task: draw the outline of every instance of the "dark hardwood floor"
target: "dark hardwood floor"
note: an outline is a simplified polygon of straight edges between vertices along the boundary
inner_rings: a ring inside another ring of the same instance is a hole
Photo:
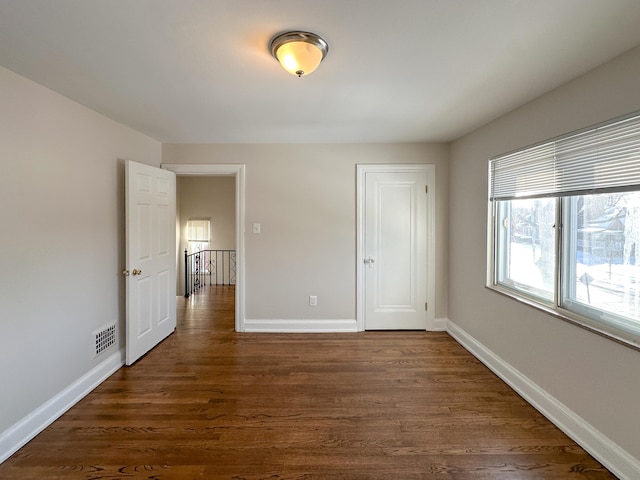
[[[615,477],[536,411],[445,333],[411,332],[370,332],[354,334],[238,334],[234,332],[233,287],[211,287],[210,295],[199,293],[189,299],[178,299],[178,331],[132,367],[125,366],[0,466],[1,479],[344,479],[510,479],[611,479]]]

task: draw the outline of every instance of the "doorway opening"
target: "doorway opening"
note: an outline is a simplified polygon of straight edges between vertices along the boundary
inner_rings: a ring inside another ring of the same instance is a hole
[[[235,214],[235,178],[231,176],[180,176],[176,178],[177,216],[178,229],[177,240],[180,261],[177,281],[178,293],[188,297],[194,294],[202,294],[204,287],[214,285],[235,285],[237,265]]]
[[[187,220],[205,219],[210,221],[210,245],[212,249],[234,251],[234,285],[211,285],[212,274],[207,281],[208,285],[199,295],[206,294],[211,295],[220,293],[220,287],[232,291],[235,304],[235,331],[244,332],[244,206],[245,202],[244,173],[244,165],[206,164],[163,164],[161,168],[176,172],[177,194],[177,211],[176,220],[176,262],[178,269],[176,284],[176,294],[184,297],[185,287],[190,277],[185,278],[185,248],[188,254],[187,236]],[[205,268],[213,269],[213,265],[208,265],[208,260]]]

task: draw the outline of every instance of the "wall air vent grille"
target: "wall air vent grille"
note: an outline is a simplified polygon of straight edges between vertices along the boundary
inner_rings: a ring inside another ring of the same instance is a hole
[[[113,324],[95,333],[95,354],[98,355],[116,343],[116,326],[117,325]]]

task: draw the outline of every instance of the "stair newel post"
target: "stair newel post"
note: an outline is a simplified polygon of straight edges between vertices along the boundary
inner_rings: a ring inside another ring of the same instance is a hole
[[[186,248],[184,253],[185,257],[185,264],[184,262],[185,268],[185,292],[184,297],[187,298],[189,297],[188,276],[188,252]]]

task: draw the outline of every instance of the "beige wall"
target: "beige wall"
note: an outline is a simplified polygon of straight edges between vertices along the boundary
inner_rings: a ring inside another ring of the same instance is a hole
[[[94,359],[94,330],[115,321],[120,327],[119,347],[124,347],[124,279],[121,273],[124,263],[124,158],[158,166],[160,162],[160,143],[112,121],[28,80],[0,67],[0,110],[3,121],[0,131],[0,309],[0,438],[3,431],[66,388],[104,360],[104,355]],[[106,355],[119,351],[113,347]]]
[[[356,319],[356,163],[430,163],[436,165],[436,235],[436,319],[447,316],[447,225],[448,145],[440,144],[230,144],[207,145],[163,144],[162,163],[191,163],[246,164],[246,219],[245,232],[246,266],[246,319]],[[318,307],[308,307],[308,295],[318,295]],[[262,234],[252,234],[252,223],[261,223]]]
[[[551,92],[453,143],[450,168],[449,227],[450,250],[449,261],[449,319],[482,344],[518,370],[636,458],[640,460],[640,382],[637,375],[640,370],[640,353],[484,288],[486,268],[487,187],[487,165],[490,157],[627,113],[640,109],[640,47]]]
[[[232,250],[236,248],[235,227],[235,178],[226,176],[177,176],[178,205],[177,209],[180,220],[180,232],[178,246],[180,261],[178,270],[178,295],[184,295],[184,252],[187,248],[187,223],[189,219],[209,219],[211,223],[211,249]]]

